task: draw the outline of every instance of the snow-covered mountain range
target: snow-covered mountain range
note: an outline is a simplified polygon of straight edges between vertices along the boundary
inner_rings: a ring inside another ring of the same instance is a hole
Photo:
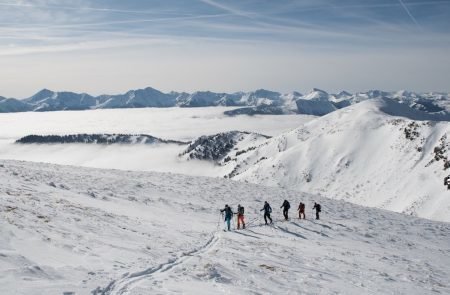
[[[31,295],[92,294],[96,295],[183,294],[358,294],[448,294],[450,290],[450,224],[438,222],[311,195],[292,190],[230,181],[226,179],[188,176],[170,173],[137,172],[54,165],[49,164],[0,160],[0,294]],[[235,210],[238,202],[246,208],[247,230],[223,232],[223,220],[219,210],[227,203]],[[265,199],[272,205],[275,225],[265,226],[260,210]],[[280,206],[284,198],[290,200],[292,205],[290,222],[283,222]],[[295,208],[300,201],[307,204],[306,220],[295,219]],[[322,203],[321,220],[313,220],[311,211],[314,201]]]
[[[323,115],[350,105],[374,98],[388,98],[406,104],[415,109],[430,113],[441,113],[448,120],[450,109],[450,93],[417,93],[405,91],[389,92],[375,90],[366,92],[350,93],[343,91],[337,94],[331,94],[319,89],[313,89],[308,93],[304,95],[296,91],[285,94],[262,89],[250,92],[218,93],[207,91],[200,91],[192,93],[174,92],[165,93],[150,87],[143,89],[131,90],[123,94],[113,95],[102,95],[95,97],[85,93],[63,92],[57,92],[45,89],[28,98],[22,100],[0,97],[0,112],[52,111],[63,110],[109,109],[113,108],[176,107],[236,106],[247,107],[235,112],[230,112],[229,115],[246,114],[277,114],[294,113],[314,115]]]

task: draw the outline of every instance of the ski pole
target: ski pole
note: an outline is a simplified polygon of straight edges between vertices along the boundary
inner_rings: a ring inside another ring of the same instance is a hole
[[[222,221],[224,218],[224,212],[221,211],[221,217],[220,217]],[[226,225],[224,221],[225,227],[226,229]]]
[[[220,223],[222,218],[222,214],[219,214],[219,219],[217,225],[217,231],[220,227]]]

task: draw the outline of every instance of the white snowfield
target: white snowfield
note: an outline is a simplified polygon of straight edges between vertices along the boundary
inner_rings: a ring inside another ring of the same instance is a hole
[[[379,209],[363,207],[342,201],[313,196],[285,189],[235,182],[224,179],[186,176],[167,173],[120,171],[3,160],[0,160],[0,294],[271,294],[450,294],[450,224],[408,216]],[[235,210],[238,202],[246,208],[247,230],[225,232],[219,210],[226,202]],[[274,210],[272,215],[275,221],[274,226],[264,226],[261,210],[264,200],[268,200]],[[281,222],[281,204],[284,199],[291,201],[291,221]],[[312,206],[315,200],[322,204],[321,221],[312,220]],[[296,220],[296,208],[301,200],[306,203],[306,220]]]
[[[350,106],[308,122],[293,130],[272,138],[255,149],[235,157],[226,163],[227,171],[232,171],[231,177],[236,180],[305,191],[366,206],[377,207],[426,218],[450,222],[450,192],[444,184],[444,178],[450,174],[450,123],[446,121],[439,122],[440,114],[435,116],[414,110],[405,105],[386,99],[374,99]]]

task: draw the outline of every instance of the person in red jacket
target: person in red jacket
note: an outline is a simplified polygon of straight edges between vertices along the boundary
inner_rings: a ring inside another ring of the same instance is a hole
[[[241,223],[242,223],[242,228],[245,229],[244,212],[244,207],[239,204],[237,209],[237,213],[234,214],[237,214],[237,228],[239,231]]]
[[[305,204],[301,202],[300,203],[298,208],[299,214],[299,219],[302,219],[302,215],[303,215],[303,219],[305,219]]]

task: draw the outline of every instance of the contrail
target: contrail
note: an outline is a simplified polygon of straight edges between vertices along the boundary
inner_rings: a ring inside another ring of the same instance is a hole
[[[415,18],[411,13],[410,11],[404,3],[403,0],[399,0],[399,2],[405,10],[407,14],[408,14],[411,19],[420,30],[421,28],[421,27]]]
[[[221,9],[229,13],[231,13],[235,15],[245,17],[252,18],[252,15],[256,15],[256,13],[250,13],[244,12],[240,10],[221,4],[213,0],[200,0],[200,2],[204,3],[213,7]]]

